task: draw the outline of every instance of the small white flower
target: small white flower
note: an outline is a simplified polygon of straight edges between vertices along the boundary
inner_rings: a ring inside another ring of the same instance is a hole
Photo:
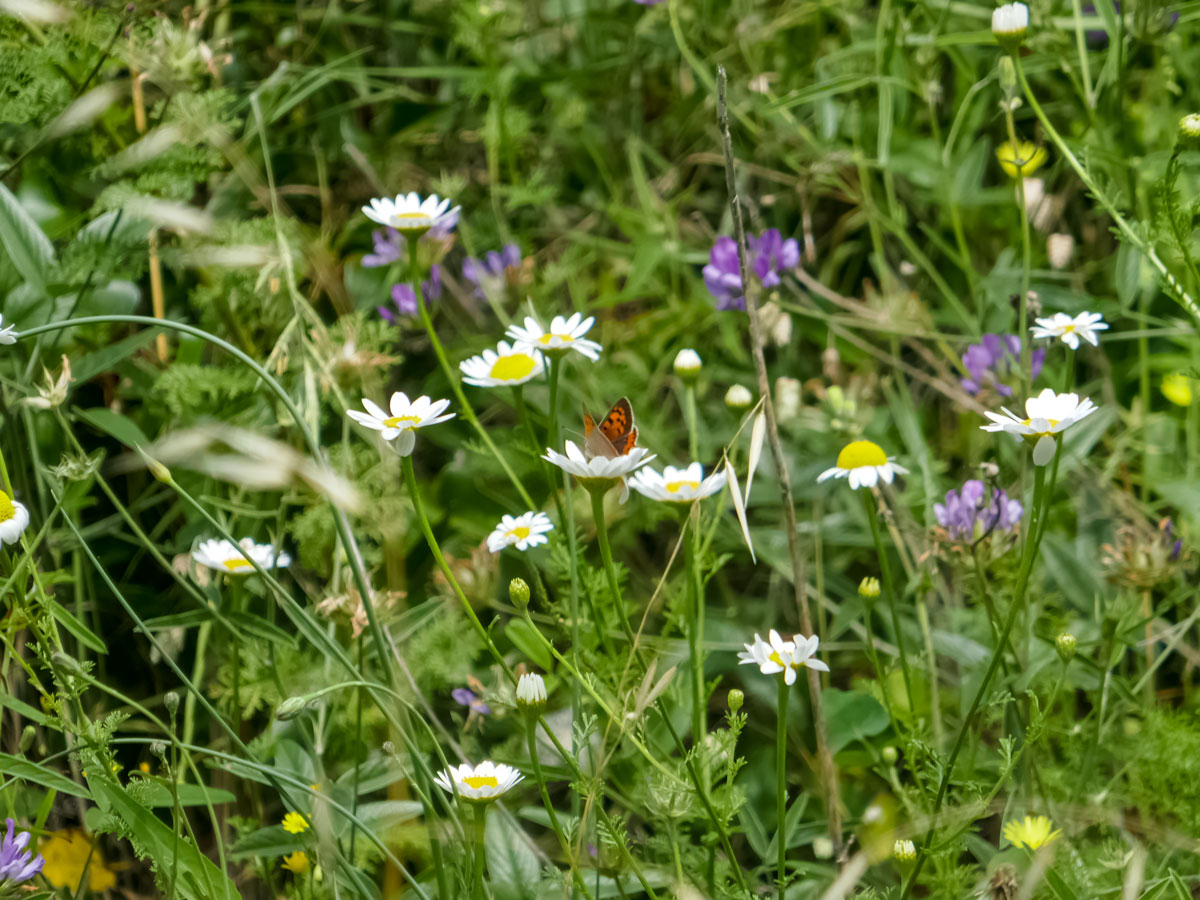
[[[628,499],[629,489],[624,478],[656,457],[645,448],[636,446],[627,453],[613,457],[598,456],[588,459],[579,447],[572,441],[565,441],[565,455],[548,448],[542,458],[578,479],[586,487],[610,488],[619,480],[622,484],[621,503]]]
[[[1020,418],[1006,408],[1002,408],[1003,415],[985,411],[992,424],[981,426],[982,431],[1003,432],[1013,435],[1017,439],[1036,440],[1033,457],[1035,465],[1045,465],[1054,457],[1056,444],[1054,436],[1094,412],[1097,408],[1089,398],[1080,399],[1076,393],[1057,394],[1047,387],[1037,397],[1026,399],[1026,418]]]
[[[514,348],[502,340],[495,350],[487,349],[482,354],[469,358],[460,364],[465,383],[482,387],[510,387],[523,384],[542,374],[544,370],[544,358],[538,350],[519,346]]]
[[[510,325],[505,335],[513,340],[518,348],[541,351],[545,353],[564,353],[574,350],[594,361],[598,358],[602,348],[600,344],[584,337],[594,324],[594,317],[584,318],[577,312],[568,317],[554,316],[549,329],[544,329],[536,319],[526,316],[523,326]]]
[[[754,401],[753,395],[749,389],[742,385],[738,384],[734,384],[727,390],[724,401],[728,408],[735,411],[740,411],[749,407]]]
[[[466,799],[476,801],[491,801],[502,795],[523,779],[522,773],[510,766],[489,761],[484,761],[475,766],[465,764],[455,767],[451,767],[438,773],[435,778],[436,784],[448,792],[455,793]]]
[[[739,664],[756,664],[763,674],[773,674],[784,673],[785,684],[791,685],[796,681],[798,669],[806,667],[819,671],[828,671],[828,666],[814,656],[820,643],[817,636],[806,638],[802,635],[795,635],[792,641],[784,641],[776,630],[769,631],[769,641],[763,641],[757,633],[753,643],[744,645],[746,649],[738,654]]]
[[[273,546],[268,544],[259,544],[248,537],[240,540],[236,545],[225,539],[210,539],[202,542],[192,553],[192,559],[205,567],[230,574],[243,575],[251,574],[255,571],[252,560],[265,570],[287,567],[291,561],[289,555],[284,552],[277,552]]]
[[[1011,38],[1023,36],[1029,26],[1029,10],[1025,3],[1018,2],[1004,4],[992,12],[992,32],[998,37]]]
[[[398,194],[394,200],[390,198],[373,198],[368,205],[362,208],[367,217],[379,224],[394,228],[403,233],[424,233],[445,219],[458,216],[459,208],[449,209],[450,199],[439,199],[437,195],[431,195],[423,200],[416,192],[405,194]]]
[[[14,325],[11,324],[0,328],[0,344],[9,345],[14,344],[19,336],[15,329]],[[3,325],[3,316],[0,314],[0,325]]]
[[[516,701],[519,706],[530,707],[543,707],[547,700],[547,692],[543,677],[535,673],[525,673],[520,676],[516,689]]]
[[[850,488],[874,487],[880,479],[889,484],[893,481],[895,474],[907,474],[908,470],[893,462],[894,457],[888,457],[880,446],[871,441],[859,440],[846,445],[839,454],[836,465],[820,474],[817,479],[818,484],[832,477],[847,477]]]
[[[702,366],[702,359],[694,349],[686,348],[679,351],[674,360],[673,367],[676,375],[684,379],[694,379],[700,373]]]
[[[0,490],[0,544],[14,544],[18,542],[21,535],[28,525],[30,518],[27,508],[21,503],[11,498]]]
[[[910,862],[916,859],[916,848],[914,842],[910,840],[898,840],[894,842],[893,855],[898,861],[905,862]]]
[[[487,539],[488,548],[493,553],[497,553],[509,546],[514,546],[521,551],[547,542],[545,534],[555,528],[545,512],[527,512],[515,517],[506,514]]]
[[[1098,346],[1098,332],[1109,329],[1109,325],[1103,321],[1102,314],[1083,312],[1074,317],[1060,312],[1050,317],[1036,319],[1036,324],[1031,329],[1034,338],[1060,338],[1064,344],[1074,350],[1078,348],[1081,338],[1094,346]]]
[[[442,414],[450,404],[449,400],[432,401],[428,396],[422,396],[412,401],[402,392],[395,392],[389,401],[390,415],[367,397],[362,400],[366,413],[350,409],[347,414],[361,425],[380,432],[385,441],[396,441],[396,452],[402,456],[407,456],[412,453],[415,443],[415,430],[446,421],[454,417],[454,413]]]
[[[667,466],[661,474],[649,467],[638,470],[630,479],[630,486],[645,497],[655,500],[677,503],[688,503],[711,496],[724,488],[728,474],[722,469],[704,479],[702,464],[695,462],[683,469]]]

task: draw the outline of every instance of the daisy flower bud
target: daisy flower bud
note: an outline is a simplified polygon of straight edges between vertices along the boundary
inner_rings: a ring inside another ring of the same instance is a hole
[[[1013,51],[1022,43],[1029,25],[1029,11],[1027,6],[1020,2],[1006,3],[992,12],[992,30],[998,42],[1006,50]]]
[[[739,689],[733,689],[728,692],[727,703],[728,707],[731,712],[735,713],[739,711],[743,705],[744,701],[744,692]]]
[[[727,391],[724,398],[726,406],[731,410],[736,412],[740,412],[750,407],[754,400],[753,396],[749,389],[744,386],[739,384],[734,384]]]
[[[676,355],[673,365],[675,374],[686,383],[694,383],[702,368],[702,359],[694,349],[685,348]]]
[[[520,676],[516,689],[516,704],[523,709],[536,712],[545,707],[547,699],[547,692],[543,677],[535,673],[525,673]]]
[[[1065,663],[1069,662],[1073,658],[1076,653],[1077,645],[1077,640],[1074,635],[1068,632],[1062,632],[1056,639],[1055,644],[1056,650],[1061,660]]]
[[[864,577],[861,581],[858,587],[858,592],[861,597],[874,598],[880,596],[881,590],[879,579],[875,577]]]
[[[900,862],[910,862],[916,859],[916,850],[914,842],[910,840],[898,840],[894,843],[893,850],[893,855],[896,860]]]
[[[528,605],[530,598],[530,589],[528,584],[522,578],[518,577],[510,580],[509,591],[510,599],[518,609],[523,609]]]
[[[1182,117],[1179,122],[1178,131],[1178,138],[1180,143],[1190,147],[1200,146],[1200,113],[1192,113]]]

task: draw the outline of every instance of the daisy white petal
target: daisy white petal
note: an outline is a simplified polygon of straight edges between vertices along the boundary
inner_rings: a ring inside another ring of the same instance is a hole
[[[524,384],[541,375],[544,370],[544,359],[538,350],[520,343],[515,347],[502,340],[495,350],[487,349],[481,354],[466,360],[460,364],[464,382],[481,387],[510,387]]]
[[[377,404],[366,398],[362,400],[366,413],[348,409],[347,414],[363,426],[380,432],[385,441],[394,442],[394,448],[400,456],[410,455],[415,445],[415,429],[442,423],[454,417],[453,413],[440,415],[449,406],[449,400],[431,401],[428,396],[422,396],[411,402],[404,392],[396,392],[391,397],[388,405],[390,416]]]
[[[255,573],[254,563],[266,570],[287,567],[291,562],[289,555],[283,552],[277,552],[273,545],[256,543],[252,538],[247,537],[242,539],[236,544],[224,539],[211,539],[201,542],[191,554],[193,561],[208,568],[234,575],[246,575]]]
[[[833,477],[840,478],[846,477],[851,489],[876,486],[880,479],[887,483],[892,483],[896,474],[907,474],[908,470],[894,462],[894,457],[888,457],[880,446],[871,441],[859,440],[846,445],[840,452],[835,466],[822,472],[817,479],[818,484]]]
[[[548,516],[543,512],[527,512],[515,517],[506,514],[487,539],[488,548],[493,554],[511,546],[521,551],[547,542],[546,534],[554,527]]]
[[[709,497],[723,489],[727,479],[727,473],[722,469],[705,479],[702,464],[695,462],[683,469],[667,466],[661,474],[648,467],[640,469],[630,478],[630,486],[637,492],[650,499],[674,503],[688,503]]]
[[[600,344],[584,337],[594,324],[594,316],[584,319],[578,311],[567,318],[560,316],[553,317],[549,329],[544,329],[536,319],[526,316],[523,326],[511,325],[505,334],[519,347],[559,357],[573,350],[594,361],[598,358],[602,348]]]
[[[445,769],[434,778],[438,786],[467,800],[478,802],[489,802],[498,798],[522,780],[524,776],[512,766],[484,761],[475,766],[467,764]]]

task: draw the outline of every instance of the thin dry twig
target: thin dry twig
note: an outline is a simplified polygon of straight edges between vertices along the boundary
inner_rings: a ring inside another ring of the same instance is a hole
[[[796,601],[799,611],[802,631],[810,636],[814,633],[806,589],[806,579],[787,462],[783,452],[764,354],[762,330],[755,298],[748,275],[745,233],[736,181],[735,167],[726,96],[727,76],[723,66],[718,68],[717,97],[718,120],[723,145],[726,179],[738,250],[739,269],[750,327],[751,347],[757,373],[758,387],[767,421],[768,438],[781,492]],[[830,835],[837,853],[841,848],[840,791],[836,767],[828,746],[827,730],[824,717],[819,674],[806,666],[821,777],[825,789]]]

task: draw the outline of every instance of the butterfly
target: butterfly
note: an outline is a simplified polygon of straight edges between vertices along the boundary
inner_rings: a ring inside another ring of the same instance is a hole
[[[584,410],[585,453],[589,459],[598,457],[611,458],[629,454],[636,444],[637,430],[634,426],[634,415],[629,400],[623,397],[614,404],[599,424]]]

